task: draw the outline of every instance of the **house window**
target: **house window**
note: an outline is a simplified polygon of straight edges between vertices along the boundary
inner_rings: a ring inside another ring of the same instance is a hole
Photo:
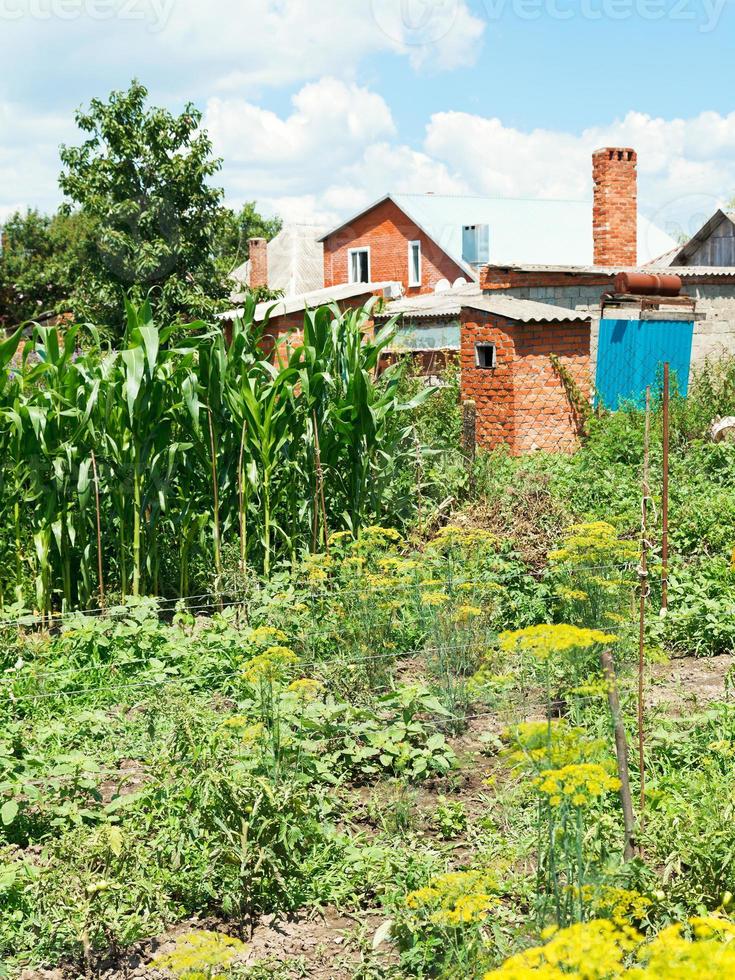
[[[496,358],[496,349],[495,344],[482,342],[475,344],[475,359],[476,367],[482,369],[491,369],[495,368],[497,363]]]
[[[408,287],[417,287],[421,285],[421,241],[410,241],[408,244]]]
[[[348,253],[348,271],[350,283],[368,283],[371,281],[370,276],[370,247],[368,247],[350,249]]]

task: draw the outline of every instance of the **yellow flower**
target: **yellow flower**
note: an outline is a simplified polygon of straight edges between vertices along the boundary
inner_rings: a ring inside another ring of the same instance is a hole
[[[432,606],[439,606],[447,602],[449,597],[444,593],[437,591],[429,591],[421,594],[422,601],[425,605]]]
[[[175,949],[168,953],[156,956],[152,961],[156,968],[169,971],[179,978],[199,976],[212,977],[221,967],[228,968],[237,955],[247,951],[247,945],[235,938],[220,933],[201,930],[185,934],[177,939]]]
[[[635,930],[629,927],[621,927],[605,919],[577,924],[554,932],[545,945],[526,950],[511,957],[500,967],[485,974],[484,980],[567,980],[571,976],[583,980],[606,980],[627,974],[625,961],[642,939]]]
[[[621,784],[619,779],[608,772],[602,765],[595,763],[580,763],[567,765],[557,770],[545,770],[533,783],[538,792],[547,799],[550,805],[555,808],[561,806],[565,798],[569,799],[573,805],[582,808],[587,807],[598,798],[609,792],[619,790]]]
[[[497,904],[497,881],[493,875],[483,870],[472,870],[460,872],[451,872],[437,876],[430,881],[429,885],[409,893],[406,898],[405,903],[408,908],[424,913],[430,921],[436,924],[453,927],[480,921],[485,918],[491,907]]]
[[[289,668],[298,662],[298,657],[290,648],[283,646],[271,646],[261,654],[254,657],[245,663],[242,668],[242,677],[250,683],[257,683],[261,681],[271,682],[280,679],[287,673]]]
[[[584,628],[566,624],[545,624],[514,631],[508,631],[501,634],[499,639],[501,649],[507,652],[529,652],[540,660],[547,659],[550,655],[585,649],[598,645],[604,645],[616,642],[617,636],[597,630]]]
[[[322,684],[318,681],[313,679],[304,678],[292,682],[287,686],[287,691],[296,694],[305,701],[311,701],[316,699],[324,688]]]

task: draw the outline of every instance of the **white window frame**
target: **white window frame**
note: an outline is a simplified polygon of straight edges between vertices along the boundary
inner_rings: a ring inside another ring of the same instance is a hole
[[[420,240],[408,241],[408,287],[420,287],[422,283],[422,252]],[[413,251],[414,247],[418,247],[418,279],[414,280],[412,276],[413,268]]]
[[[348,250],[347,262],[348,266],[347,272],[348,276],[348,282],[351,284],[361,282],[357,279],[353,279],[352,274],[352,258],[354,254],[367,253],[367,282],[371,282],[371,250],[370,246],[360,246]]]

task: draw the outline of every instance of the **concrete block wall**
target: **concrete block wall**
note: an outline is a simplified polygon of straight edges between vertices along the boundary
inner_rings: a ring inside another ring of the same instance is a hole
[[[697,300],[696,308],[699,319],[695,323],[692,350],[692,376],[706,360],[728,355],[735,355],[735,284],[689,284],[685,282],[684,292]],[[507,290],[509,295],[590,313],[592,319],[591,328],[591,368],[593,378],[596,367],[597,349],[599,330],[600,296],[605,287],[575,284],[575,285],[514,286]]]

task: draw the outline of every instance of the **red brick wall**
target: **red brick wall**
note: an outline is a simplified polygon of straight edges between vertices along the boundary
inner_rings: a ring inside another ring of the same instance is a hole
[[[459,277],[469,278],[466,272],[429,238],[391,201],[385,201],[334,233],[324,241],[324,281],[326,287],[349,282],[348,253],[350,248],[371,246],[371,278],[373,282],[390,281],[402,282],[407,294],[430,293],[439,280],[446,279],[451,283]],[[421,241],[422,262],[421,267],[422,283],[420,287],[408,288],[408,241]]]
[[[463,314],[461,333],[461,387],[463,399],[473,399],[477,406],[477,442],[489,450],[505,442],[514,455],[536,450],[572,452],[578,444],[579,421],[575,416],[562,381],[548,356],[555,353],[586,396],[590,398],[590,323],[556,324],[524,324],[466,309]],[[497,364],[496,369],[483,369],[475,367],[475,345],[478,341],[496,344]]]
[[[291,351],[300,345],[303,340],[303,327],[305,312],[299,311],[294,313],[271,317],[268,322],[263,339],[262,347],[272,360],[284,365],[288,362]],[[365,305],[373,298],[374,294],[366,293],[337,303],[341,311],[358,308]],[[372,332],[373,322],[370,318],[366,323],[366,329]]]
[[[605,266],[635,266],[637,262],[637,156],[632,148],[607,148],[593,152],[593,179],[594,185],[593,214],[594,264]]]
[[[266,238],[252,238],[248,240],[249,250],[250,271],[249,278],[249,285],[251,289],[268,286],[268,266],[267,243]]]

